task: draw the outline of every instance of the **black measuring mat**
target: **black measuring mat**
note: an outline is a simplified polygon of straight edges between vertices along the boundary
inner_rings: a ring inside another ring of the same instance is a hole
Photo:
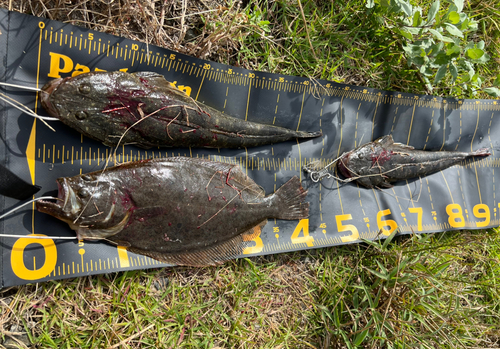
[[[95,70],[155,71],[196,100],[237,118],[304,131],[323,131],[323,137],[302,141],[293,141],[247,149],[154,148],[146,150],[130,146],[120,147],[117,158],[119,162],[171,156],[189,156],[239,164],[246,173],[269,194],[295,175],[300,176],[303,186],[309,190],[307,198],[311,205],[310,218],[299,221],[270,220],[242,255],[250,256],[337,245],[388,236],[398,227],[401,233],[425,233],[456,229],[480,229],[499,225],[499,204],[496,195],[499,177],[498,140],[491,135],[499,132],[500,100],[460,100],[385,91],[289,76],[247,70],[189,57],[169,50],[53,21],[0,10],[0,53],[3,57],[0,78],[5,82],[39,88],[52,79]],[[0,135],[5,146],[0,153],[0,159],[10,169],[25,169],[18,176],[42,188],[41,194],[56,195],[56,179],[102,169],[112,150],[81,135],[59,122],[50,122],[56,132],[16,109],[2,105],[3,116],[0,120]],[[341,154],[369,141],[388,134],[392,134],[396,142],[411,145],[417,149],[470,151],[485,147],[490,148],[493,155],[487,158],[470,160],[426,177],[397,183],[393,188],[380,190],[363,188],[354,183],[342,184],[330,179],[314,184],[301,169],[305,164],[318,159],[324,166]],[[2,286],[123,270],[166,266],[160,262],[104,243],[2,237],[0,241]],[[2,233],[25,235],[76,236],[67,224],[28,207],[0,221]],[[46,115],[35,93],[4,87],[5,93],[41,114]],[[20,201],[0,196],[1,212],[13,207]]]

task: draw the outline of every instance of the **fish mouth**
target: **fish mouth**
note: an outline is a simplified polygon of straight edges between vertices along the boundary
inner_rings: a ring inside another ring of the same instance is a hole
[[[41,90],[40,95],[41,104],[51,117],[59,117],[56,109],[51,102],[51,97],[52,93],[56,91],[59,86],[64,82],[70,78],[59,78],[51,81],[44,85]]]
[[[66,178],[57,178],[58,192],[58,198],[55,202],[44,200],[40,200],[36,202],[36,207],[39,212],[46,213],[64,221],[72,221],[72,218],[77,216],[81,209],[81,205],[74,191]]]

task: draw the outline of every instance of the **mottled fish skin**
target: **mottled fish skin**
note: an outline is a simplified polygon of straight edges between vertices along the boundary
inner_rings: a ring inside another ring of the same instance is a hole
[[[117,245],[125,246],[130,250],[168,263],[197,266],[215,264],[237,256],[265,223],[272,218],[293,220],[307,218],[310,204],[303,202],[307,193],[302,187],[298,178],[294,177],[273,194],[265,196],[264,190],[242,172],[238,165],[184,157],[178,157],[127,163],[100,171],[57,180],[59,188],[59,198],[56,202],[38,201],[36,205],[38,211],[49,214],[68,223],[80,239],[104,239]]]
[[[431,151],[415,150],[414,147],[399,143],[395,143],[391,134],[380,138],[372,142],[367,143],[353,150],[342,155],[337,164],[337,168],[342,175],[347,178],[355,178],[358,183],[368,188],[378,187],[379,188],[391,188],[393,182],[421,177],[443,170],[469,157],[482,157],[491,155],[488,149],[484,148],[471,152],[445,151]]]
[[[190,147],[228,148],[250,147],[281,142],[298,138],[309,138],[321,136],[321,132],[294,131],[289,129],[246,121],[229,116],[215,109],[195,101],[183,92],[170,84],[162,75],[152,72],[127,73],[119,71],[113,72],[91,72],[68,78],[52,80],[42,88],[41,97],[42,104],[49,114],[88,137],[110,146],[116,146],[125,132],[120,144],[133,144],[145,148],[161,146]],[[136,123],[136,125],[125,133],[127,129]],[[149,116],[138,123],[144,116]]]

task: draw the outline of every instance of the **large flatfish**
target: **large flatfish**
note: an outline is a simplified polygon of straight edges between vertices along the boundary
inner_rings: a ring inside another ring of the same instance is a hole
[[[54,202],[39,200],[36,204],[38,211],[49,214],[67,223],[76,233],[79,239],[102,239],[117,245],[125,246],[129,250],[172,264],[198,266],[213,265],[238,256],[270,218],[292,220],[308,218],[309,203],[303,203],[307,193],[302,187],[298,177],[293,177],[273,194],[266,196],[263,189],[247,176],[237,165],[193,158],[178,157],[163,159],[132,162],[99,171],[71,177],[58,178],[59,199]]]
[[[196,101],[169,83],[162,75],[152,72],[143,72],[129,73],[116,71],[114,72],[93,72],[81,74],[77,76],[52,80],[42,88],[41,97],[42,104],[49,114],[88,137],[110,146],[121,144],[133,144],[145,148],[161,146],[227,148],[251,147],[281,142],[294,139],[309,138],[321,136],[321,132],[294,131],[289,129],[242,120],[225,114],[215,109]]]

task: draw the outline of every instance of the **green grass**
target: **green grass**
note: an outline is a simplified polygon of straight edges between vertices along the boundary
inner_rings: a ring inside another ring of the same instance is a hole
[[[355,347],[358,343],[370,348],[441,347],[498,347],[500,338],[498,286],[500,242],[497,230],[489,231],[459,232],[397,237],[390,243],[363,244],[233,261],[215,268],[176,268],[127,272],[31,285],[4,291],[4,301],[9,302],[2,318],[11,322],[19,321],[31,331],[33,340],[45,348],[99,348],[124,342],[131,348],[308,348]],[[166,277],[171,281],[167,287],[155,287],[155,281]]]
[[[468,231],[397,237],[391,240],[231,261],[222,266],[207,268],[175,268],[117,273],[10,288],[0,291],[0,328],[4,340],[11,336],[12,325],[18,324],[28,333],[31,342],[42,348],[332,348],[500,348],[500,237],[497,228],[486,231]],[[189,3],[182,27],[182,1],[164,6],[164,28],[154,24],[162,21],[160,5],[141,1],[126,7],[117,0],[108,6],[103,2],[81,2],[68,7],[48,10],[37,4],[12,3],[15,9],[64,21],[70,10],[72,23],[165,46],[210,60],[276,73],[304,76],[382,89],[425,94],[425,87],[414,70],[408,67],[397,38],[373,19],[361,0],[332,1],[301,1],[302,12],[296,1],[269,1],[248,4],[224,3],[221,7],[210,1]],[[491,61],[478,69],[486,79],[484,86],[490,86],[500,73],[500,15],[497,2],[489,0],[466,3],[466,12],[480,22],[477,40],[485,40]],[[433,93],[443,96],[457,96],[444,81]],[[143,13],[155,16],[158,21],[130,15],[129,26],[123,24],[127,14]],[[168,277],[169,285],[157,284]],[[430,1],[422,1],[421,7],[429,6]]]

